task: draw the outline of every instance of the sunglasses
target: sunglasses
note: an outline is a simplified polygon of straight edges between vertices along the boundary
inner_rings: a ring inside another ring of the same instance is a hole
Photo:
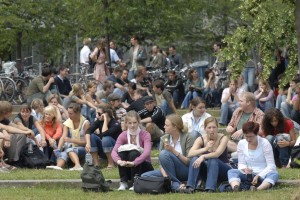
[[[100,116],[104,113],[99,112],[96,113]]]

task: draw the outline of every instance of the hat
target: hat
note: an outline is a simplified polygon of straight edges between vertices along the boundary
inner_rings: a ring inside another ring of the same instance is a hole
[[[113,94],[109,94],[107,98],[109,100],[107,101],[112,101],[121,99],[122,97],[119,95],[115,93],[111,93]]]
[[[144,99],[143,100],[144,104],[145,104],[149,102],[153,102],[154,101],[152,96],[146,96],[142,98]]]

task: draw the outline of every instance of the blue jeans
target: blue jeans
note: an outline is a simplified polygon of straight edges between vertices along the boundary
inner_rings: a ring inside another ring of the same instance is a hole
[[[286,101],[286,95],[278,95],[276,101],[276,105],[274,106],[278,109],[282,108],[281,107],[281,104]]]
[[[226,103],[222,103],[221,108],[221,114],[219,123],[225,125],[227,125],[229,120],[230,120],[233,113],[239,105],[237,102],[232,104]]]
[[[106,156],[103,150],[102,142],[100,138],[100,137],[93,133],[93,134],[90,135],[91,148],[90,152],[92,153],[94,152],[98,152],[98,155],[102,158],[106,158]]]
[[[255,68],[253,67],[245,67],[244,71],[243,72],[245,83],[247,83],[250,90],[251,91],[253,92],[254,90],[255,73]]]
[[[267,101],[262,104],[258,103],[258,101],[256,101],[257,103],[257,107],[263,111],[264,112],[265,112],[271,108],[275,108],[274,107],[273,101]]]
[[[57,159],[62,159],[67,162],[69,157],[69,155],[67,155],[71,152],[73,152],[77,154],[80,160],[83,160],[85,158],[86,150],[85,152],[85,147],[79,146],[77,147],[73,147],[66,149],[62,152],[61,153],[60,157]]]
[[[181,108],[188,108],[189,106],[190,100],[199,96],[198,92],[194,91],[193,92],[189,91],[186,95],[182,103]]]
[[[289,118],[291,118],[292,114],[291,114],[293,109],[293,105],[291,105],[284,101],[284,102],[281,103],[280,110],[284,116],[284,117]],[[276,104],[277,106],[277,103]]]
[[[291,149],[290,147],[285,147],[281,148],[277,145],[277,141],[276,136],[270,135],[269,135],[265,138],[269,141],[273,148],[274,156],[275,160],[277,158],[279,158],[281,165],[285,165],[284,166],[288,165]]]
[[[208,159],[208,160],[202,162],[199,168],[195,168],[192,166],[194,162],[198,159],[198,157],[194,157],[190,160],[188,177],[187,186],[191,187],[195,189],[197,185],[199,179],[204,180],[206,180],[206,184],[205,189],[208,190],[215,190],[218,182],[227,181],[227,171],[231,169],[230,165],[225,163],[217,158]]]
[[[162,100],[160,107],[165,115],[166,116],[173,113],[173,112],[169,105],[168,106],[168,102],[166,100]]]
[[[172,182],[172,189],[177,191],[182,181],[186,181],[188,178],[188,170],[189,172],[188,166],[187,166],[177,157],[174,154],[167,150],[163,150],[160,152],[159,159],[160,163],[163,168]],[[142,174],[143,177],[151,177],[149,176],[161,177],[163,176],[159,169],[157,170],[152,171]]]
[[[228,179],[229,183],[234,182],[232,181],[245,182],[247,181],[247,177],[246,174],[242,173],[239,169],[230,169],[227,174],[228,174]],[[270,172],[265,176],[265,178],[260,177],[258,182],[267,182],[273,185],[277,182],[279,177],[278,172],[274,171]],[[251,175],[254,177],[256,174]]]

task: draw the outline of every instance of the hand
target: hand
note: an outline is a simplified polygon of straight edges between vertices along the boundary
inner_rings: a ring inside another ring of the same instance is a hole
[[[57,140],[52,139],[54,138],[49,138],[49,141],[48,139],[50,147],[53,147],[56,141]]]
[[[117,163],[118,165],[123,167],[126,166],[126,161],[120,160],[118,160]]]
[[[279,140],[277,143],[277,145],[281,148],[290,146],[290,142],[289,142],[285,140]]]
[[[127,161],[125,166],[128,167],[134,167],[134,163],[132,162]]]
[[[252,174],[253,170],[249,168],[245,168],[241,170],[244,171],[245,174]]]
[[[264,92],[264,89],[263,88],[259,88],[260,91],[263,92]]]
[[[43,141],[42,139],[40,143],[42,147],[45,147],[47,144],[46,140],[44,138]]]
[[[64,139],[64,143],[65,142],[71,143],[72,141],[72,139],[68,137],[65,137]]]
[[[1,133],[0,131],[1,138],[7,141],[10,141],[10,135],[7,133]]]
[[[2,148],[0,148],[0,157],[1,159],[4,155],[4,152]]]
[[[203,155],[201,156],[197,159],[196,159],[194,163],[192,164],[193,168],[199,168],[202,162],[205,160]]]
[[[227,126],[226,128],[226,132],[231,133],[233,133],[235,129],[231,126]]]
[[[206,150],[211,152],[214,144],[215,144],[215,142],[211,140],[206,144],[206,147],[204,148],[208,149]]]
[[[169,151],[173,153],[175,150],[173,146],[166,142],[164,144],[164,148]]]
[[[25,134],[30,138],[34,138],[35,137],[35,133],[31,130],[28,130],[28,132],[27,130]]]
[[[90,143],[88,142],[87,142],[85,147],[86,153],[90,153],[91,147]]]
[[[253,179],[254,180],[250,183],[255,186],[256,185],[257,185],[259,177],[257,174]]]
[[[238,140],[240,137],[241,139],[242,133],[243,135],[242,131],[236,131],[236,132],[232,134],[231,138],[234,140]]]
[[[50,77],[48,81],[48,83],[54,83],[55,81],[54,77]]]

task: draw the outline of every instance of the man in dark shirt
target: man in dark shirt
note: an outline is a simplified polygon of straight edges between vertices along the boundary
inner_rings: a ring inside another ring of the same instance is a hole
[[[160,142],[160,137],[164,134],[164,130],[165,118],[164,114],[160,108],[154,105],[154,101],[152,96],[147,96],[143,98],[143,99],[145,107],[146,108],[138,112],[141,118],[141,123],[145,125],[146,129],[151,135],[151,139],[153,143],[154,147],[156,144]]]
[[[180,70],[181,69],[183,65],[183,62],[181,54],[180,54],[176,52],[176,48],[175,46],[171,46],[170,48],[169,46],[169,55],[168,59],[169,57],[171,67],[176,67],[174,66],[179,65]]]
[[[116,93],[120,95],[121,96],[123,95],[126,90],[125,83],[120,79],[122,74],[122,69],[119,67],[115,67],[113,71],[113,74],[112,74],[106,79],[113,82],[115,89],[114,88],[114,93]]]
[[[56,85],[61,97],[63,98],[67,97],[72,89],[72,87],[68,78],[67,77],[68,73],[69,75],[69,69],[65,66],[61,66],[59,69],[59,74],[55,77],[55,81]]]
[[[127,108],[123,103],[123,108],[124,106],[127,112],[128,112],[132,110],[136,111],[137,112],[138,112],[144,109],[145,108],[143,99],[145,92],[141,89],[137,89],[134,93],[134,100]]]
[[[176,72],[172,70],[168,72],[168,79],[165,83],[165,88],[172,94],[174,103],[176,107],[176,108],[180,106],[185,96],[185,89],[182,80],[176,76]]]

